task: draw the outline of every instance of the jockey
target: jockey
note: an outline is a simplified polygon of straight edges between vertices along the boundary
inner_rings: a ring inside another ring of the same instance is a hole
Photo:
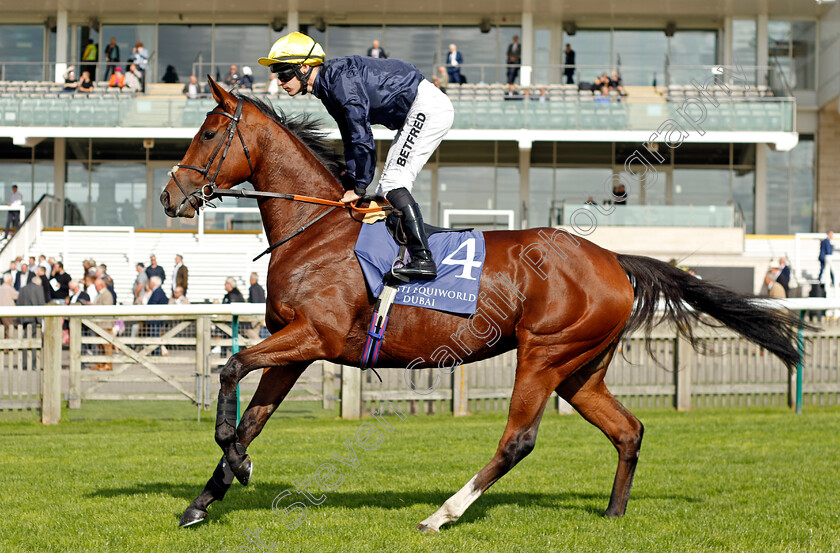
[[[436,266],[431,254],[419,207],[411,194],[414,180],[453,123],[454,110],[448,97],[423,77],[417,68],[403,61],[353,56],[325,60],[326,55],[322,47],[309,36],[295,32],[276,40],[267,57],[259,59],[259,63],[270,68],[277,76],[281,86],[291,96],[310,93],[319,98],[338,125],[343,140],[346,169],[341,180],[346,191],[341,201],[349,203],[360,199],[373,179],[376,166],[376,150],[370,124],[379,124],[398,131],[390,148],[379,182],[379,193],[385,196],[393,207],[402,212],[411,261],[403,267],[393,271],[410,279],[429,280],[436,278]]]

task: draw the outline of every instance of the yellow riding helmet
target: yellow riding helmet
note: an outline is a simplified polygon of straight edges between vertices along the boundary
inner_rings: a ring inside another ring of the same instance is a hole
[[[299,64],[313,66],[319,65],[323,63],[325,58],[325,53],[322,47],[310,37],[302,33],[297,32],[293,32],[277,40],[272,47],[267,57],[259,58],[259,63],[265,66],[270,66],[277,63],[282,63]]]

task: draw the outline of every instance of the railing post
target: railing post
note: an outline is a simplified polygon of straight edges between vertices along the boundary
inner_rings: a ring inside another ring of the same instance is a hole
[[[333,410],[335,406],[335,402],[334,398],[335,394],[335,365],[326,361],[322,361],[322,406],[324,410]]]
[[[361,418],[361,392],[362,388],[361,371],[355,367],[342,365],[341,370],[342,393],[341,394],[341,418],[354,420]]]
[[[678,334],[675,339],[674,352],[674,369],[675,391],[674,406],[679,411],[687,411],[691,409],[691,387],[692,369],[695,359],[695,352],[690,342]]]
[[[206,396],[203,392],[205,380],[210,374],[210,369],[208,361],[210,353],[210,320],[205,316],[198,316],[195,321],[196,327],[196,348],[195,371],[198,375],[199,382],[202,392],[199,396]],[[206,406],[209,401],[209,397],[197,397],[199,402]]]
[[[69,381],[68,408],[73,409],[81,408],[81,319],[77,317],[72,317],[68,319],[69,321]]]
[[[42,394],[42,424],[59,424],[61,415],[61,356],[62,318],[55,316],[44,317],[43,349]]]
[[[799,316],[801,324],[798,330],[797,341],[800,362],[797,367],[796,374],[796,415],[802,415],[803,390],[803,373],[805,349],[804,346],[804,332],[801,325],[804,324],[805,312],[804,310],[800,310]]]
[[[465,364],[459,364],[453,372],[452,387],[452,394],[453,400],[452,405],[453,415],[457,417],[469,415],[468,390],[468,383]]]

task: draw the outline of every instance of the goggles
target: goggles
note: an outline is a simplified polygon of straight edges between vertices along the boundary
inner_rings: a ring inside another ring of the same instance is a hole
[[[296,72],[300,66],[296,64],[282,63],[275,63],[270,66],[271,72],[277,75],[278,79],[282,82],[287,82],[296,76]]]

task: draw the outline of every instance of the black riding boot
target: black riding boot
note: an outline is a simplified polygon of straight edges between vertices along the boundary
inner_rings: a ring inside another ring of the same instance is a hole
[[[399,188],[387,194],[387,198],[394,208],[403,213],[402,221],[407,240],[406,245],[412,259],[405,265],[392,271],[397,274],[413,280],[433,280],[437,277],[436,266],[429,247],[420,208],[406,188]]]

